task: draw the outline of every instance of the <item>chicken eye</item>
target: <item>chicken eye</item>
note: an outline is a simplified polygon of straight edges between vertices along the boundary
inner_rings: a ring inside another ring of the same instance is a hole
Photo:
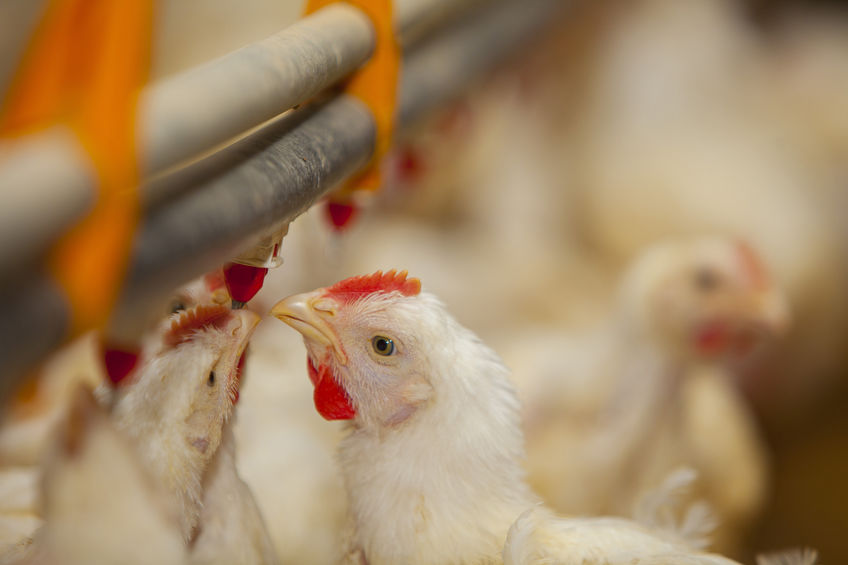
[[[172,315],[178,312],[188,309],[182,300],[173,300],[169,306],[169,310]]]
[[[210,371],[209,376],[208,374],[207,385],[212,388],[215,384],[215,380],[216,376],[214,371]]]
[[[704,292],[708,292],[714,290],[719,286],[720,282],[719,276],[712,270],[707,268],[700,268],[695,272],[694,283],[697,289]]]
[[[372,338],[372,346],[375,352],[380,355],[385,356],[393,355],[395,348],[393,341],[389,338],[382,336],[376,336]]]

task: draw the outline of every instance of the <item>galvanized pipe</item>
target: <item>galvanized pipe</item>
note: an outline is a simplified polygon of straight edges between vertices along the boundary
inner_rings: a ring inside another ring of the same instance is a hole
[[[222,161],[231,165],[223,172],[194,189],[167,201],[149,213],[140,232],[132,266],[121,303],[112,316],[112,337],[120,341],[132,339],[147,326],[151,312],[161,311],[162,300],[178,285],[235,257],[270,228],[293,219],[309,208],[320,196],[366,164],[374,148],[375,128],[371,113],[360,101],[347,96],[340,96],[324,104],[304,110],[305,116],[289,116],[266,127],[210,159],[211,163],[198,163],[200,169],[218,168]],[[296,117],[303,121],[291,127]]]
[[[292,115],[258,131],[227,150],[190,169],[185,180],[176,182],[169,190],[176,190],[179,185],[197,185],[184,197],[164,202],[159,209],[152,210],[143,228],[125,294],[113,320],[113,332],[124,339],[134,336],[144,325],[145,313],[158,311],[154,304],[178,285],[222,263],[242,251],[249,242],[277,224],[294,219],[339,182],[360,168],[372,154],[375,133],[372,117],[356,100],[342,95],[304,117]],[[484,73],[534,34],[562,8],[562,0],[526,0],[522,3],[504,2],[469,19],[413,52],[405,61],[398,112],[400,128],[411,126],[415,121],[465,90],[471,78]],[[209,170],[217,167],[225,171],[208,181],[196,182],[196,176],[210,175]],[[304,120],[292,128],[291,123],[298,119]]]
[[[141,133],[140,146],[145,149],[141,157],[146,175],[157,173],[210,149],[311,98],[353,72],[369,58],[374,48],[374,35],[370,20],[363,12],[349,4],[340,3],[327,7],[301,20],[277,34],[146,89],[140,103],[140,123],[146,125]]]
[[[113,315],[112,334],[119,339],[132,339],[143,329],[149,316],[176,286],[228,260],[270,228],[299,215],[324,194],[367,162],[373,150],[375,132],[372,116],[358,101],[342,95],[283,116],[212,156],[176,173],[168,194],[180,193],[150,208],[137,238],[131,269],[121,300]],[[405,127],[467,87],[470,80],[491,68],[522,43],[544,29],[564,6],[562,0],[523,0],[492,3],[460,24],[416,48],[407,58],[402,79],[399,114],[401,127]],[[0,358],[8,361],[0,366],[0,387],[55,347],[67,326],[68,311],[56,288],[43,278],[0,290],[4,300],[43,304],[31,312],[22,308],[0,318]],[[20,323],[18,316],[27,316],[27,324]]]
[[[222,145],[290,108],[305,102],[349,75],[367,60],[375,46],[373,28],[367,16],[349,4],[339,2],[302,19],[275,35],[144,89],[140,99],[139,118],[139,158],[145,176],[153,176]],[[8,277],[22,257],[36,255],[84,213],[93,195],[93,177],[86,159],[75,151],[61,148],[43,149],[53,141],[38,134],[17,148],[5,150],[0,146],[0,188],[23,195],[20,208],[12,201],[0,209],[0,225],[26,225],[14,239],[0,238],[0,281]],[[406,45],[431,33],[433,29],[485,0],[397,0],[395,19],[401,43]],[[32,214],[32,203],[41,208],[52,204],[27,198],[28,193],[56,193],[62,200],[84,205],[56,206],[45,214]],[[30,12],[5,10],[32,20]],[[10,6],[26,5],[22,0],[14,0]]]
[[[145,176],[154,175],[226,142],[236,136],[313,97],[353,72],[368,59],[374,47],[374,33],[368,16],[350,5],[341,3],[320,10],[273,36],[147,88],[141,94],[139,112],[139,157]],[[0,280],[6,278],[23,256],[36,255],[85,212],[94,194],[91,167],[80,151],[57,146],[50,132],[22,139],[18,147],[9,142],[0,147],[0,189],[22,196],[0,208],[0,225],[26,225],[14,239],[0,238]],[[61,202],[31,198],[32,193],[58,194]],[[32,214],[33,205],[38,209],[52,208],[44,214]],[[74,206],[60,206],[62,201],[75,202]]]

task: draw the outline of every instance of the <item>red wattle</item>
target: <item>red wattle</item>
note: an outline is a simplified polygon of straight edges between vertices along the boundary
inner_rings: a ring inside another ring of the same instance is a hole
[[[232,299],[237,301],[247,303],[261,289],[268,269],[263,267],[255,267],[238,263],[228,263],[224,268],[224,276],[226,285]]]
[[[330,221],[333,228],[337,231],[342,231],[349,226],[358,211],[355,205],[351,203],[344,203],[328,201],[325,210],[327,216]]]
[[[695,337],[698,350],[702,353],[710,355],[719,353],[727,347],[729,339],[727,328],[722,324],[718,322],[708,322],[699,328]]]
[[[113,348],[107,348],[104,346],[103,356],[104,366],[108,377],[113,386],[121,383],[132,371],[138,363],[139,355],[139,351],[129,351]]]
[[[356,412],[346,391],[336,382],[327,366],[322,364],[317,370],[310,359],[307,366],[310,379],[315,387],[313,397],[315,406],[320,415],[327,420],[348,420],[355,418]]]

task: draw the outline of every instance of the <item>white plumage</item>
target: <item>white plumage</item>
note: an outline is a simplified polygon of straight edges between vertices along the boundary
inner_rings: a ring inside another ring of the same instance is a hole
[[[45,521],[32,540],[24,540],[11,552],[4,556],[3,562],[21,562],[34,564],[65,563],[70,565],[123,563],[128,565],[154,563],[168,565],[184,563],[187,552],[180,534],[178,516],[174,501],[146,472],[145,467],[125,437],[116,430],[108,415],[97,404],[89,391],[79,388],[72,402],[69,413],[58,430],[46,460],[42,490],[42,511]]]
[[[570,522],[552,518],[545,510],[522,514],[539,503],[527,484],[522,470],[523,438],[519,421],[519,404],[507,370],[495,353],[453,319],[434,295],[418,292],[417,282],[392,271],[365,277],[355,277],[328,288],[290,297],[277,304],[271,312],[303,334],[317,392],[338,385],[343,410],[329,410],[316,391],[316,406],[325,416],[351,419],[349,434],[339,446],[339,460],[349,500],[351,524],[345,563],[394,564],[500,564],[509,528],[523,514],[517,533],[507,550],[520,564],[541,555],[552,563],[602,563],[609,557],[621,560],[684,557],[695,563],[734,563],[671,540],[624,519],[576,519]]]
[[[568,513],[630,515],[637,498],[681,464],[696,469],[701,479],[699,492],[715,509],[719,518],[719,539],[738,536],[760,509],[768,482],[765,451],[752,417],[733,381],[740,367],[757,362],[789,322],[784,296],[768,280],[764,269],[750,249],[729,237],[680,238],[650,247],[627,271],[609,320],[593,331],[576,334],[555,326],[539,327],[525,334],[518,333],[504,345],[506,361],[513,367],[524,410],[530,482],[557,510]]]

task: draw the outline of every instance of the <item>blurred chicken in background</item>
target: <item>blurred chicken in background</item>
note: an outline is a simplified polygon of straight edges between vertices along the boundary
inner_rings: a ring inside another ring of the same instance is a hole
[[[602,3],[572,21],[583,40],[560,44],[569,54],[564,75],[559,69],[559,103],[549,106],[564,169],[568,171],[567,200],[579,222],[580,241],[610,264],[625,264],[650,242],[676,234],[719,230],[745,237],[762,255],[779,287],[786,291],[793,315],[793,327],[770,361],[742,372],[741,386],[760,419],[773,454],[774,476],[764,514],[747,544],[764,547],[792,538],[819,547],[826,561],[848,561],[848,547],[836,532],[848,529],[848,489],[843,478],[848,472],[848,378],[844,344],[848,336],[848,243],[844,219],[848,173],[848,110],[844,94],[848,78],[848,15],[842,6],[812,2],[758,2],[773,7],[769,22],[755,21],[743,2],[646,0],[624,4]]]
[[[98,405],[90,391],[80,386],[73,394],[68,413],[54,437],[47,455],[41,495],[41,513],[46,521],[33,539],[24,541],[0,558],[3,563],[66,563],[70,565],[98,563],[119,563],[134,564],[151,563],[172,564],[185,563],[187,552],[180,534],[177,509],[162,487],[154,482],[127,440],[117,430],[105,410]]]
[[[67,416],[68,406],[75,390],[81,386],[93,389],[105,383],[105,373],[97,356],[98,346],[94,333],[86,335],[55,353],[42,368],[29,377],[13,399],[5,407],[0,420],[0,554],[23,538],[31,535],[42,523],[43,516],[39,508],[38,495],[42,472],[41,463],[50,446],[56,442],[55,433]]]
[[[421,276],[459,318],[507,357],[517,374],[573,374],[590,381],[595,369],[544,366],[544,354],[517,355],[528,340],[582,335],[593,346],[572,356],[560,340],[554,345],[566,356],[589,363],[603,342],[595,331],[612,309],[619,274],[652,244],[698,233],[731,233],[748,240],[769,267],[772,286],[785,290],[794,321],[779,350],[733,367],[734,381],[725,366],[698,364],[673,392],[689,407],[684,425],[647,438],[659,462],[671,460],[680,436],[688,437],[707,478],[733,474],[726,492],[742,492],[723,512],[741,525],[765,497],[767,509],[744,545],[759,548],[806,543],[821,548],[824,563],[848,561],[842,533],[848,528],[846,476],[848,472],[848,401],[844,342],[848,337],[848,230],[841,216],[848,203],[848,98],[848,18],[843,10],[824,11],[818,3],[715,0],[578,1],[560,33],[468,95],[459,106],[419,129],[395,163],[406,176],[385,189],[346,236],[332,234],[313,211],[294,222],[284,244],[285,265],[271,273],[255,303],[262,312],[281,296],[324,285],[349,275],[399,265]],[[301,400],[311,392],[297,338],[272,324],[258,328],[247,361],[235,433],[238,471],[253,491],[283,562],[334,563],[345,504],[331,452],[341,430],[325,423]],[[296,19],[302,3],[293,1],[162,0],[153,75],[163,77],[268,35]],[[36,483],[31,473],[70,394],[74,375],[100,383],[95,374],[76,368],[98,363],[93,349],[73,360],[70,353],[51,361],[56,376],[42,379],[8,407],[0,433],[0,460],[9,474],[0,495],[14,512],[29,504],[16,486]],[[576,383],[570,409],[591,413],[605,398],[603,388]],[[622,507],[653,471],[645,470],[603,503]],[[527,433],[532,451],[557,439],[531,420]],[[632,404],[647,414],[653,387],[635,389]],[[756,484],[765,474],[763,450],[772,451],[773,487]],[[609,441],[626,443],[645,429],[636,425],[623,436],[608,434]],[[547,455],[554,464],[566,451],[552,446]],[[14,527],[33,528],[39,516],[31,515]],[[760,445],[755,424],[763,426],[769,445]],[[751,17],[750,3],[770,18]],[[707,485],[701,496],[719,495]]]
[[[646,245],[668,235],[718,230],[743,236],[758,249],[789,296],[796,317],[792,337],[775,359],[773,376],[762,380],[752,373],[744,385],[762,411],[797,411],[833,389],[843,355],[839,344],[844,340],[848,321],[844,289],[848,281],[843,229],[834,208],[836,195],[843,192],[848,141],[843,118],[847,110],[838,85],[848,74],[848,63],[810,54],[835,28],[820,28],[803,48],[797,32],[765,36],[748,20],[740,2],[694,0],[686,2],[647,0],[608,11],[578,57],[583,60],[565,80],[574,91],[568,104],[558,106],[561,126],[556,144],[561,150],[562,164],[573,180],[566,186],[583,238],[595,252],[621,265]],[[835,117],[831,120],[816,117],[822,114]]]
[[[64,411],[73,390],[80,384],[95,388],[103,383],[105,378],[101,363],[97,356],[97,339],[91,332],[58,351],[33,375],[22,385],[15,398],[7,405],[0,421],[0,465],[36,466],[52,438],[51,433],[60,420],[65,416]]]
[[[574,334],[552,324],[510,334],[502,347],[505,362],[511,367],[519,390],[528,440],[529,483],[557,510],[571,514],[605,514],[630,515],[636,500],[678,466],[689,466],[699,473],[700,496],[712,506],[719,521],[712,548],[732,554],[764,503],[768,479],[766,453],[753,418],[734,381],[741,367],[763,359],[764,349],[788,328],[789,315],[785,297],[772,285],[760,260],[746,244],[727,237],[697,237],[659,243],[644,251],[625,274],[609,319],[593,331]]]

